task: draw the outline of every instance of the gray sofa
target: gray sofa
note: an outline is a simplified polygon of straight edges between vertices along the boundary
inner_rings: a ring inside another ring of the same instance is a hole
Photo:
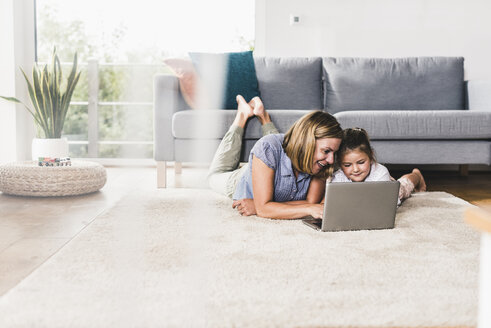
[[[333,114],[343,127],[361,127],[367,130],[373,143],[378,161],[385,164],[491,164],[491,83],[484,81],[464,81],[464,59],[459,57],[369,58],[346,58],[316,57],[294,58],[254,57],[255,65],[261,97],[279,131],[284,133],[293,122],[309,111],[321,109]],[[169,75],[158,75],[154,81],[154,131],[155,137],[154,158],[157,162],[157,187],[166,187],[166,162],[175,161],[177,173],[181,162],[210,162],[219,143],[235,117],[235,110],[202,109],[190,109],[181,96],[177,77]],[[246,127],[241,160],[246,161],[251,148],[262,135],[259,122],[254,117]]]

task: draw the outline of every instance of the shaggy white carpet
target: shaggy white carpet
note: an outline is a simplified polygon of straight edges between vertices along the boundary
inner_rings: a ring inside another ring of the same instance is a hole
[[[254,327],[269,326],[286,327],[327,326],[388,327],[469,326],[477,324],[479,234],[463,222],[463,212],[468,203],[447,193],[438,192],[418,193],[408,200],[398,210],[395,229],[390,230],[324,233],[313,230],[298,220],[281,221],[252,217],[242,217],[232,208],[229,200],[208,190],[168,189],[149,194],[127,197],[94,221],[91,225],[48,261],[0,299],[0,327]]]

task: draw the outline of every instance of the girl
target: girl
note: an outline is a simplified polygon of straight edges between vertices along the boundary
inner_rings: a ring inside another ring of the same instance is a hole
[[[369,138],[365,130],[360,128],[350,128],[343,131],[343,140],[338,153],[337,163],[340,168],[334,174],[331,182],[349,182],[378,181],[387,181],[394,180],[390,175],[386,167],[376,162],[373,149],[370,145]],[[411,173],[405,175],[398,179],[400,183],[399,198],[399,204],[405,199],[411,196],[412,191],[426,191],[426,185],[423,176],[416,167]]]
[[[209,170],[208,179],[210,188],[235,200],[232,205],[242,215],[255,215],[276,219],[293,219],[310,215],[316,218],[322,218],[323,206],[320,202],[324,194],[326,179],[332,175],[334,160],[334,154],[338,149],[341,142],[342,130],[336,119],[328,113],[317,111],[307,114],[294,123],[286,134],[279,134],[259,97],[255,97],[248,104],[240,94],[237,98],[238,108],[236,118],[219,145]],[[245,123],[253,116],[257,117],[262,125],[263,136],[254,146],[250,153],[248,164],[238,169]]]

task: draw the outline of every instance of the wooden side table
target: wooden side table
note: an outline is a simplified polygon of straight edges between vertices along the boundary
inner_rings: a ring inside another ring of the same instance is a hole
[[[0,191],[7,194],[22,196],[69,196],[85,194],[97,191],[105,185],[107,176],[105,168],[98,163],[87,161],[73,161],[71,166],[39,167],[35,161],[27,161],[11,163],[0,166]]]
[[[491,245],[491,205],[490,207],[478,208],[471,208],[466,211],[465,216],[466,222],[473,226],[481,232],[480,260],[479,303],[479,309],[478,328],[486,328],[491,327]]]

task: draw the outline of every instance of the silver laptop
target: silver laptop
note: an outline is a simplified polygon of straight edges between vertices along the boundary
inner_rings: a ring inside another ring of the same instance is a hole
[[[315,219],[310,216],[303,219],[305,224],[315,229],[323,231],[369,230],[376,229],[390,229],[394,227],[395,216],[397,208],[398,195],[400,182],[396,181],[388,181],[386,182],[369,182],[355,183],[351,182],[341,183],[330,183],[326,185],[323,219]]]

